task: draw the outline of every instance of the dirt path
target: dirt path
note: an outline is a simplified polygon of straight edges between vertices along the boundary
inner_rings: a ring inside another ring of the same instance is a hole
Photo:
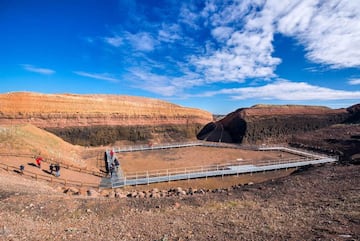
[[[0,156],[0,163],[15,167],[10,169],[19,175],[21,175],[18,173],[20,165],[24,165],[25,168],[24,173],[24,177],[32,176],[37,173],[39,180],[43,179],[50,180],[52,177],[55,182],[57,182],[56,179],[58,179],[77,182],[81,183],[85,183],[100,184],[101,177],[96,176],[89,174],[64,168],[60,168],[60,177],[58,178],[54,175],[56,173],[50,174],[49,162],[41,162],[41,168],[37,168],[34,158],[22,157],[4,156]]]

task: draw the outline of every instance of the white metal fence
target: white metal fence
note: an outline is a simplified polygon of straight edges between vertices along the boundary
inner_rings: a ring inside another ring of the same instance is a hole
[[[276,160],[271,160],[247,161],[243,160],[239,161],[233,161],[228,163],[204,166],[196,166],[180,168],[175,168],[154,170],[143,172],[132,172],[126,173],[120,178],[112,178],[112,187],[119,187],[129,185],[137,185],[178,180],[182,180],[198,178],[240,174],[289,168],[294,168],[307,165],[324,163],[337,161],[337,158],[293,148],[282,146],[270,146],[266,145],[258,146],[246,146],[234,144],[196,141],[197,142],[177,143],[173,143],[158,145],[142,145],[118,148],[113,148],[113,152],[128,152],[153,150],[199,146],[215,147],[220,148],[234,148],[254,150],[265,151],[271,151],[273,150],[282,151],[299,155],[299,158],[284,159],[280,158]]]

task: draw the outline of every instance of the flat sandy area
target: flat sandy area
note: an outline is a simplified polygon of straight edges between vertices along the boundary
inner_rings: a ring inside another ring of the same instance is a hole
[[[197,146],[195,147],[190,147],[166,149],[162,150],[142,151],[121,153],[117,153],[117,156],[120,161],[122,169],[125,173],[143,172],[146,171],[164,169],[181,168],[207,166],[221,164],[232,163],[236,162],[240,164],[243,163],[247,163],[252,160],[254,163],[265,160],[275,160],[295,158],[299,158],[299,156],[288,153],[277,151],[255,151],[239,149],[205,147]]]

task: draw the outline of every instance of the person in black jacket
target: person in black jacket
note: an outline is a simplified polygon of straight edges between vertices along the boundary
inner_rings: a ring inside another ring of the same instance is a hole
[[[57,162],[57,164],[55,164],[55,168],[56,176],[59,177],[60,175],[60,166]]]

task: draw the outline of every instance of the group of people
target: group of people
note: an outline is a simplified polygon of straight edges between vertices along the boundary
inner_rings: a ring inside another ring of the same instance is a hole
[[[117,158],[114,158],[114,160],[110,165],[109,170],[111,178],[116,171],[117,173],[118,167],[119,169],[120,164]]]
[[[56,164],[51,163],[49,167],[50,171],[50,174],[54,174],[52,173],[55,172],[55,176],[59,177],[60,175],[60,165],[58,163]],[[41,168],[41,164],[43,160],[43,158],[39,156],[38,157],[37,156],[35,160],[36,164],[36,167]],[[24,165],[20,165],[19,168],[20,174],[23,174],[25,169],[25,167]]]

